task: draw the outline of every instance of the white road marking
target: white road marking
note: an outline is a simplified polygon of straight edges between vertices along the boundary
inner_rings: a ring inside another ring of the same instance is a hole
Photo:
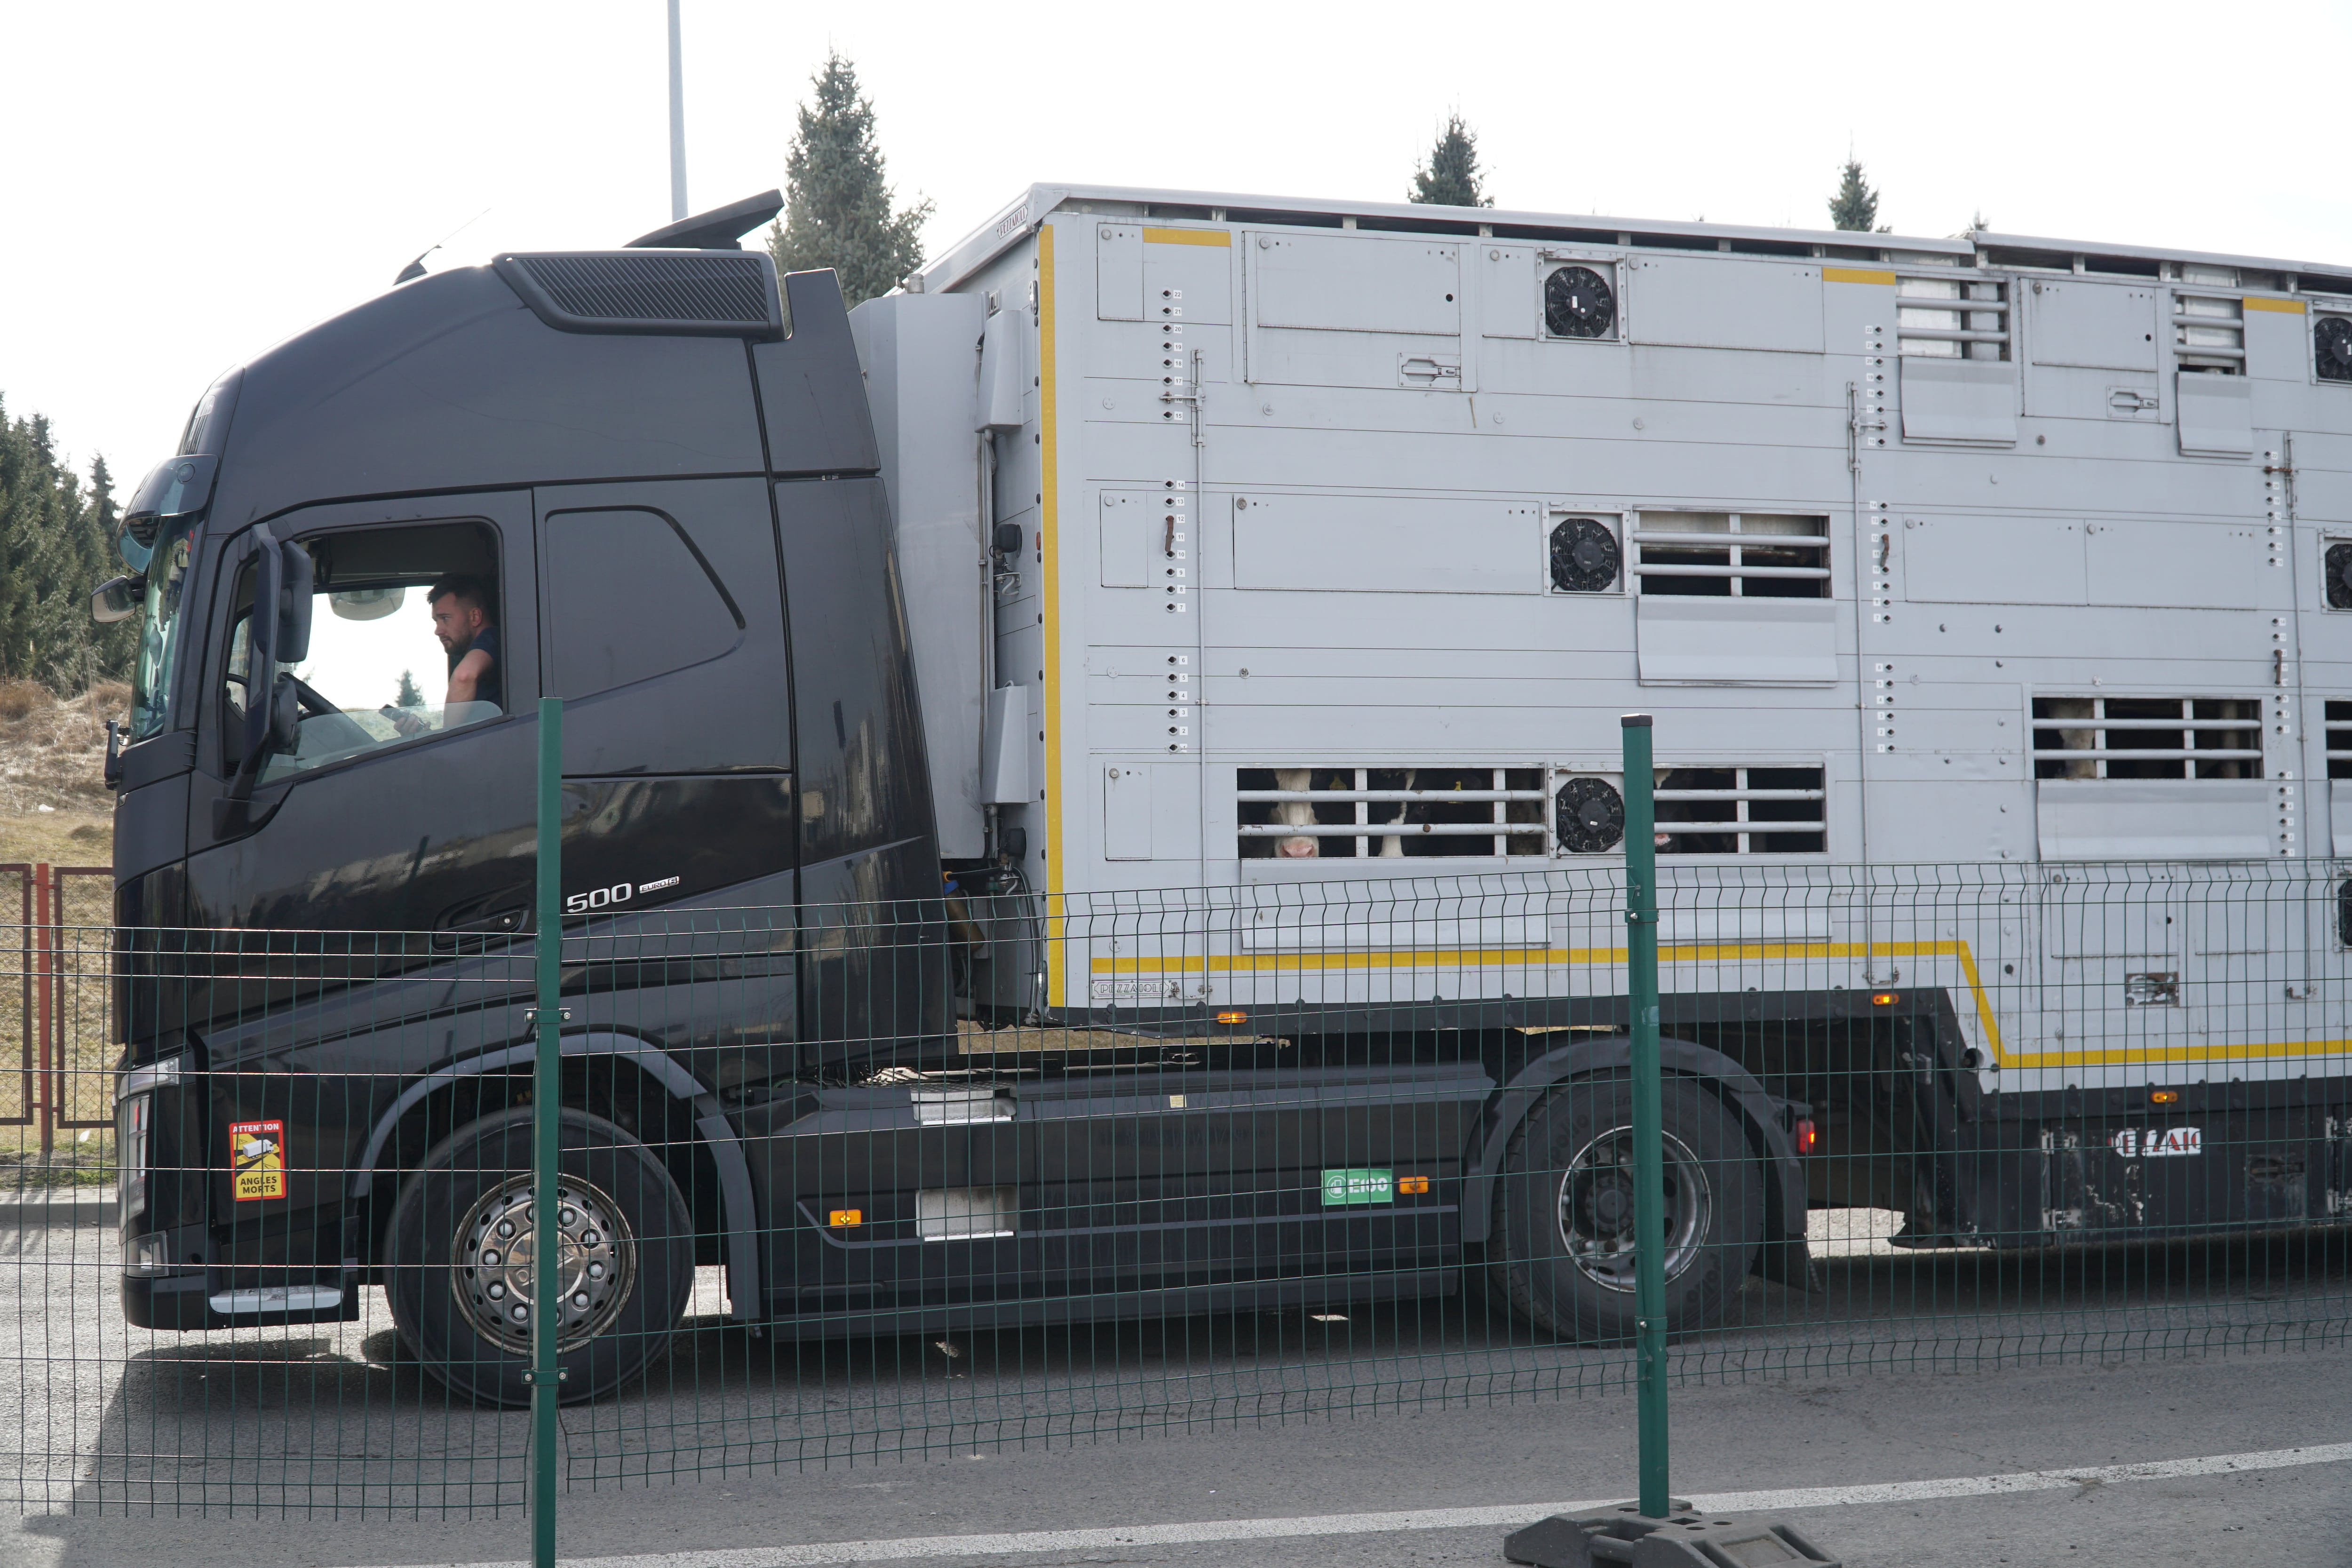
[[[1510,1529],[1552,1513],[1586,1511],[1625,1500],[1618,1499],[1088,1529],[921,1537],[618,1556],[564,1557],[581,1568],[814,1568],[820,1565],[964,1556],[1016,1554],[1463,1528]],[[1693,1495],[1697,1510],[1710,1513],[1764,1512],[2071,1489],[2082,1486],[2234,1474],[2352,1461],[2352,1442],[2303,1447],[2144,1462],[1912,1481]],[[522,1563],[499,1563],[473,1568],[529,1568]]]

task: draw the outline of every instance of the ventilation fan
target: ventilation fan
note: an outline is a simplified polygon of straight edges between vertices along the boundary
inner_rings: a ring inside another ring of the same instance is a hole
[[[2322,381],[2352,382],[2352,316],[2326,315],[2318,318],[2314,330],[2314,345],[2316,374]]]
[[[1612,336],[1615,322],[1615,306],[1612,290],[1598,271],[1583,266],[1565,266],[1551,272],[1546,279],[1544,293],[1546,327],[1552,336],[1593,339]]]
[[[1560,592],[1591,593],[1606,591],[1617,584],[1621,564],[1621,550],[1612,531],[1593,518],[1577,517],[1564,520],[1554,528],[1549,537],[1549,567],[1552,584]]]
[[[1604,852],[1622,840],[1624,826],[1624,805],[1618,789],[1603,780],[1588,776],[1570,779],[1556,793],[1556,834],[1560,844],[1572,852],[1587,854]]]
[[[2326,604],[2332,609],[2352,609],[2352,542],[2331,542],[2325,552],[2323,574]]]

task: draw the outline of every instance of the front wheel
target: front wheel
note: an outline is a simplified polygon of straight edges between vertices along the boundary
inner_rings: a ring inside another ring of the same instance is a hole
[[[1507,1252],[1494,1272],[1513,1309],[1550,1332],[1586,1341],[1629,1341],[1636,1329],[1632,1081],[1622,1074],[1578,1079],[1553,1089],[1531,1109],[1508,1145],[1496,1191],[1496,1234]],[[1757,1256],[1766,1220],[1761,1175],[1738,1118],[1717,1098],[1689,1078],[1666,1077],[1662,1086],[1662,1143],[1665,1181],[1664,1243],[1665,1323],[1672,1333],[1717,1325]]]
[[[395,1325],[409,1352],[450,1389],[483,1405],[518,1405],[529,1401],[538,1195],[531,1173],[531,1111],[520,1108],[467,1125],[436,1147],[403,1185],[387,1234],[387,1296]],[[558,1169],[560,1400],[567,1405],[607,1394],[659,1358],[671,1342],[689,1300],[695,1276],[691,1213],[667,1170],[649,1150],[612,1123],[574,1110],[561,1112]]]

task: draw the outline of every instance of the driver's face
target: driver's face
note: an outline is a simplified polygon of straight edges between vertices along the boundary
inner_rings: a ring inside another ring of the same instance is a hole
[[[446,652],[454,652],[470,644],[486,623],[482,610],[451,592],[432,603],[432,621],[436,637]]]

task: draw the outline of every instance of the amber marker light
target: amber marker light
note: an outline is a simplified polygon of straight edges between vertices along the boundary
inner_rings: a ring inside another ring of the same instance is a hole
[[[1872,995],[1873,1005],[1879,1006],[1888,1006],[1897,1005],[1901,999],[1899,993],[1888,992],[1878,992]]]
[[[1248,1016],[1245,1011],[1219,1011],[1214,1016],[1215,1022],[1220,1025],[1241,1025],[1248,1023]]]
[[[2178,1104],[2180,1099],[2179,1091],[2168,1089],[2158,1089],[2151,1092],[2150,1099],[2152,1103],[2159,1105]]]
[[[1420,1194],[1428,1193],[1431,1185],[1430,1179],[1424,1176],[1409,1176],[1397,1178],[1396,1191],[1402,1194]]]
[[[828,1223],[831,1228],[845,1228],[862,1226],[864,1218],[862,1209],[849,1208],[830,1210]]]

